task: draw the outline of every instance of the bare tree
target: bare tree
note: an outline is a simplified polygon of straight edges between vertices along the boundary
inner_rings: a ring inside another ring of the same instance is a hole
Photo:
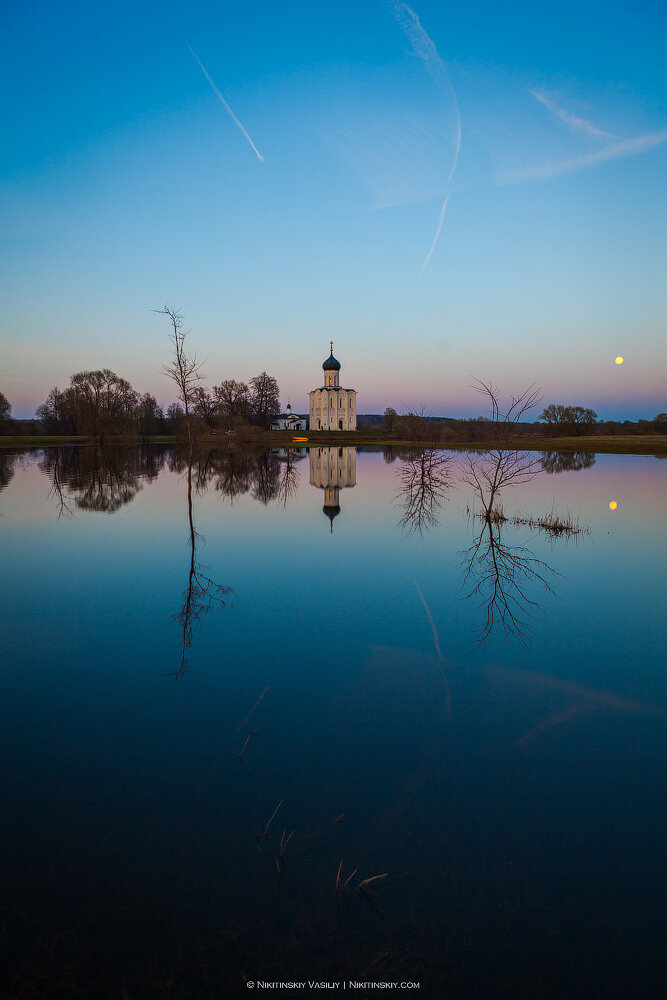
[[[209,428],[214,427],[219,405],[217,401],[211,393],[206,388],[199,386],[194,391],[194,411],[195,415],[205,422]]]
[[[539,459],[526,452],[520,452],[510,447],[509,443],[522,416],[541,401],[540,390],[531,385],[520,396],[511,397],[511,402],[504,411],[497,388],[491,383],[475,380],[474,388],[487,397],[491,410],[491,438],[496,444],[495,449],[469,453],[466,458],[463,473],[463,480],[473,487],[487,516],[491,515],[497,500],[503,490],[529,481],[542,470],[542,465]]]
[[[494,439],[500,443],[505,442],[513,436],[519,423],[524,415],[531,409],[537,406],[542,400],[541,390],[534,385],[530,385],[518,396],[512,396],[509,404],[505,410],[497,387],[493,383],[473,378],[473,388],[485,397],[491,409],[491,418]]]
[[[98,442],[107,434],[117,434],[130,431],[133,425],[138,401],[137,394],[128,381],[120,377],[107,368],[102,370],[82,371],[71,376],[71,388],[70,399],[77,415],[77,423],[83,431],[90,433]]]
[[[250,402],[250,391],[247,384],[233,379],[226,379],[218,386],[213,386],[213,394],[218,404],[220,411],[228,426],[233,426],[236,417],[247,418]]]
[[[196,401],[196,392],[198,388],[198,384],[203,378],[201,371],[202,363],[198,362],[195,355],[189,355],[185,348],[185,341],[187,334],[182,330],[183,322],[182,314],[167,305],[162,309],[153,311],[168,316],[172,327],[169,337],[172,347],[172,359],[170,363],[163,366],[163,373],[176,384],[178,391],[178,398],[183,404],[188,435],[189,450],[192,455],[192,438],[191,417]]]
[[[461,589],[465,591],[464,597],[477,597],[486,614],[478,643],[483,645],[495,627],[500,624],[507,638],[512,635],[526,646],[525,636],[535,612],[541,609],[539,603],[527,595],[527,585],[537,580],[552,593],[547,577],[552,569],[524,547],[502,545],[501,526],[505,519],[496,505],[504,490],[528,483],[542,470],[541,460],[528,453],[512,449],[509,444],[519,422],[526,412],[541,401],[540,391],[531,385],[518,396],[511,397],[510,403],[504,408],[497,389],[492,383],[475,380],[475,389],[487,397],[491,411],[491,433],[496,448],[466,455],[462,479],[475,490],[479,511],[471,513],[482,521],[482,528],[473,545],[461,555],[464,577]]]
[[[162,410],[154,396],[148,392],[138,397],[137,412],[137,418],[139,431],[143,438],[159,433],[164,420]]]
[[[280,412],[279,397],[279,389],[277,380],[264,371],[250,380],[251,394],[251,407],[253,419],[261,426],[265,425]]]

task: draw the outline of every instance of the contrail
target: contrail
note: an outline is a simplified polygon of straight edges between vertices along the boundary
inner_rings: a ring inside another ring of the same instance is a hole
[[[608,144],[595,152],[578,157],[513,172],[504,175],[499,178],[500,184],[512,184],[535,180],[553,178],[607,161],[637,155],[667,142],[667,131],[642,135],[631,139]]]
[[[572,128],[576,130],[581,131],[603,138],[616,138],[611,134],[601,130],[586,120],[566,110],[557,106],[555,102],[550,99],[544,94],[531,89],[530,94],[557,117]]]
[[[243,125],[237,117],[219,90],[199,58],[194,51],[189,43],[186,42],[192,55],[200,67],[215,94],[245,137],[260,161],[265,163],[265,159],[259,151]]]
[[[424,63],[439,88],[448,92],[452,99],[456,120],[456,130],[453,161],[448,178],[449,187],[456,169],[460,152],[462,127],[459,105],[445,65],[437,50],[435,45],[423,27],[416,12],[401,0],[388,0],[393,14],[408,38],[414,52]],[[433,253],[441,231],[451,190],[444,199],[435,235],[417,279],[420,280]]]
[[[431,245],[418,276],[418,280],[420,280],[432,255],[439,237],[443,224],[447,206],[451,192],[447,194],[447,195],[443,203],[438,224],[434,238]]]

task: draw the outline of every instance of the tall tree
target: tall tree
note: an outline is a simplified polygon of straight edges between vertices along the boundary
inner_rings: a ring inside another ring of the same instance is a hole
[[[0,429],[3,429],[8,422],[11,416],[11,405],[4,394],[0,391]]]
[[[159,433],[164,419],[163,412],[156,399],[152,394],[146,393],[138,398],[137,412],[139,431],[143,437]]]
[[[250,391],[247,384],[233,379],[222,380],[219,386],[213,386],[213,394],[218,404],[220,415],[227,424],[231,426],[236,417],[247,418],[249,409]]]
[[[92,434],[97,441],[106,433],[118,434],[131,428],[137,404],[137,394],[128,381],[118,376],[108,368],[102,370],[84,371],[71,376],[71,385],[74,395],[80,429]]]
[[[559,404],[549,404],[543,411],[538,419],[545,422],[548,426],[550,431],[558,436],[565,434],[572,434],[579,435],[585,433],[595,426],[598,421],[597,414],[592,409],[578,406]]]
[[[199,383],[203,378],[201,371],[201,363],[197,361],[196,356],[188,354],[185,348],[185,341],[187,334],[182,331],[183,318],[181,313],[166,305],[163,309],[155,311],[168,317],[172,328],[169,338],[172,346],[172,359],[170,363],[163,366],[163,373],[177,385],[179,401],[183,404],[189,444],[190,454],[192,453],[192,437],[191,418],[196,401],[196,391]]]
[[[250,380],[251,394],[251,410],[254,421],[260,425],[264,425],[280,413],[279,396],[279,388],[277,380],[264,371]]]
[[[194,390],[194,402],[193,409],[195,416],[204,421],[210,427],[214,427],[218,409],[218,403],[214,395],[205,388],[200,386]]]

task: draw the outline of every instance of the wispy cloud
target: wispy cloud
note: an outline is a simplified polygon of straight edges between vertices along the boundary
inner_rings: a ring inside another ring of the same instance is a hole
[[[590,167],[603,162],[637,155],[667,142],[667,131],[646,134],[630,139],[612,143],[594,152],[581,156],[558,161],[507,173],[499,178],[500,184],[511,184],[543,179],[549,179]]]
[[[265,162],[264,156],[260,153],[244,126],[236,116],[209,74],[199,58],[191,47],[189,43],[186,43],[192,55],[200,67],[211,87],[213,91],[247,140],[256,155],[261,162]]]
[[[451,185],[458,162],[460,152],[462,131],[459,105],[444,62],[440,56],[433,41],[423,27],[416,12],[401,0],[389,0],[389,7],[408,39],[415,55],[424,61],[427,69],[440,89],[450,97],[454,107],[455,119],[454,155],[446,184]],[[447,192],[443,202],[435,236],[420,271],[418,280],[420,280],[431,258],[440,235],[451,190]]]
[[[588,121],[560,107],[552,100],[544,94],[531,89],[530,94],[553,114],[567,125],[575,130],[579,131],[602,138],[614,138],[613,134],[600,130]]]

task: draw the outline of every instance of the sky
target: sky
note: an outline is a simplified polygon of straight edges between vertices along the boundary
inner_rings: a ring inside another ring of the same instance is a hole
[[[307,412],[307,391],[320,385],[330,339],[341,366],[341,384],[357,390],[360,414],[412,407],[435,415],[472,416],[485,412],[472,378],[491,380],[506,397],[540,385],[545,402],[581,404],[610,419],[637,419],[665,411],[667,263],[667,64],[664,58],[667,9],[655,0],[446,4],[432,0],[285,1],[205,2],[4,2],[0,15],[0,102],[4,141],[0,146],[0,386],[18,416],[30,417],[54,385],[64,388],[74,372],[107,366],[166,405],[176,397],[160,366],[169,359],[168,322],[156,310],[167,304],[183,312],[189,347],[203,362],[207,386],[268,371],[279,381],[282,404]]]

